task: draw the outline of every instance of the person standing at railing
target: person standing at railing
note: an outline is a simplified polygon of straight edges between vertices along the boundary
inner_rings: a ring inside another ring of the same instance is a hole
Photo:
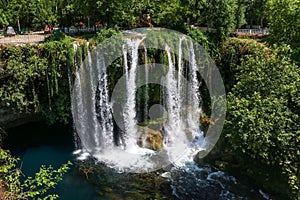
[[[53,34],[54,32],[54,27],[51,23],[50,28],[50,33]]]

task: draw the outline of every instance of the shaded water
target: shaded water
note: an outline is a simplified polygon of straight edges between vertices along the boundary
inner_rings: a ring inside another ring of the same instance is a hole
[[[14,128],[8,131],[8,135],[5,137],[4,144],[5,148],[10,150],[13,155],[21,158],[20,166],[23,173],[27,176],[33,176],[39,169],[41,165],[52,166],[58,168],[69,160],[73,161],[74,159],[72,154],[74,147],[73,142],[72,128],[68,126],[60,126],[50,127],[42,123],[31,123],[29,124]],[[84,175],[80,172],[76,166],[73,165],[62,181],[53,192],[58,193],[61,197],[62,200],[82,199],[95,199],[97,197],[94,186],[86,181]]]
[[[223,199],[264,199],[254,186],[248,186],[241,183],[235,178],[224,172],[205,167],[198,167],[192,163],[183,168],[174,168],[167,171],[162,170],[150,173],[135,174],[129,173],[119,173],[112,169],[106,167],[99,162],[96,166],[93,160],[87,160],[84,162],[76,161],[72,153],[74,149],[72,141],[72,128],[69,126],[60,126],[48,127],[47,125],[39,123],[32,123],[8,131],[8,135],[5,139],[5,147],[11,150],[14,155],[21,157],[22,166],[22,170],[24,174],[32,176],[42,164],[51,165],[56,168],[70,160],[74,163],[70,171],[65,175],[64,179],[53,192],[58,193],[61,200],[79,200],[83,199],[87,200],[102,199],[106,200],[117,199],[193,199]],[[86,176],[81,169],[90,169],[90,173]]]

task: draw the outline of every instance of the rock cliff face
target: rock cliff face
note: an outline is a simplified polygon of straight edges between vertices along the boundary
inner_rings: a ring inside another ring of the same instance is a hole
[[[19,113],[12,110],[8,108],[1,108],[0,106],[0,129],[4,129],[3,130],[19,126],[26,123],[34,121],[38,121],[42,120],[42,117],[40,113]]]

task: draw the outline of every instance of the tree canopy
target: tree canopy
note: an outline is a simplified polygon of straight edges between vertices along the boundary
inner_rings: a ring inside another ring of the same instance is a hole
[[[239,27],[246,23],[245,19],[246,11],[250,10],[245,8],[253,5],[246,0],[215,0],[211,1],[183,0],[143,0],[137,1],[121,0],[93,0],[89,1],[85,0],[72,1],[68,0],[34,0],[29,2],[24,0],[19,1],[15,0],[8,1],[2,0],[0,4],[1,15],[0,24],[17,26],[18,18],[22,28],[29,27],[42,28],[47,24],[56,24],[60,26],[70,26],[78,24],[80,21],[91,26],[97,22],[106,23],[112,28],[115,24],[127,28],[138,26],[143,26],[143,21],[149,13],[153,23],[158,26],[173,28],[182,26],[186,23],[191,23],[214,28],[220,33],[226,35],[236,27]]]
[[[258,47],[253,54],[245,56],[242,60],[241,64],[237,66],[236,83],[228,97],[229,116],[227,121],[226,136],[231,145],[233,151],[243,152],[255,159],[261,160],[269,165],[274,166],[279,165],[284,173],[288,175],[290,187],[297,192],[300,184],[298,167],[300,164],[298,159],[300,156],[298,147],[300,146],[300,112],[300,96],[298,91],[300,80],[300,72],[299,67],[290,60],[289,47],[275,47],[268,49],[263,46]]]
[[[273,39],[277,42],[283,42],[288,44],[300,46],[300,0],[269,0],[268,3],[268,16],[270,23],[270,27],[272,30],[272,35]]]

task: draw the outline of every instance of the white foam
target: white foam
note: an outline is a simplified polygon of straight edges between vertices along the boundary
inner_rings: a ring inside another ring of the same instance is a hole
[[[81,153],[83,151],[80,149],[73,151],[73,155],[77,155]]]
[[[84,152],[82,153],[75,159],[80,160],[82,160],[80,161],[88,159],[90,156],[91,155],[87,152]]]
[[[100,153],[96,153],[92,155],[98,160],[104,162],[108,166],[116,169],[120,171],[148,171],[152,170],[153,166],[153,162],[150,160],[150,156],[153,152],[154,151],[150,151],[140,148],[139,151],[131,151],[131,152],[120,150],[122,149],[114,149]]]
[[[161,174],[161,177],[169,179],[171,179],[171,173],[169,172],[165,172]]]

